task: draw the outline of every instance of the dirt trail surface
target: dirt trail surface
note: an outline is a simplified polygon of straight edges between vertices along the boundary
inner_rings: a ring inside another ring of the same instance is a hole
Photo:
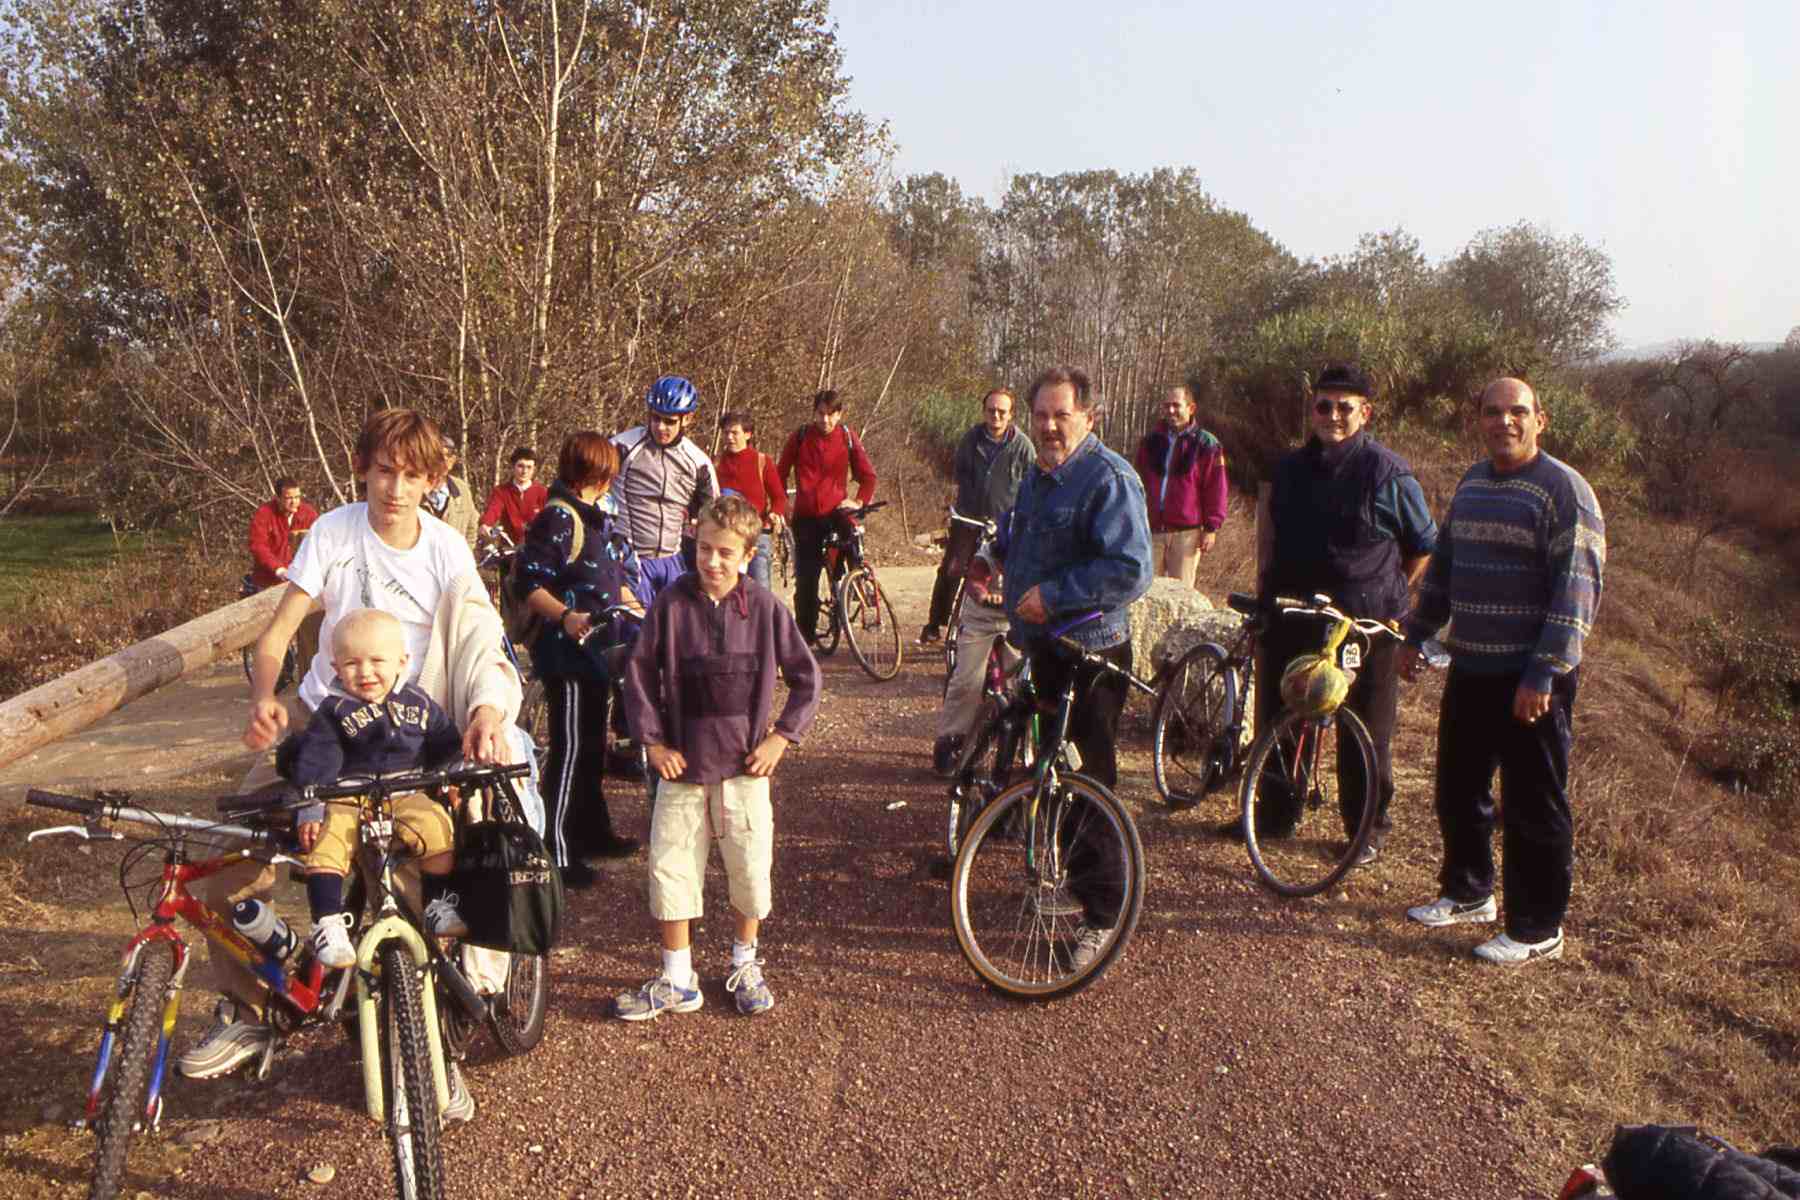
[[[1407,926],[1402,907],[1429,896],[1437,839],[1415,762],[1391,854],[1331,897],[1284,903],[1256,886],[1242,848],[1205,831],[1227,812],[1223,798],[1174,816],[1157,806],[1148,775],[1146,704],[1132,702],[1120,794],[1139,816],[1150,874],[1141,925],[1121,961],[1087,993],[1051,1005],[1017,1005],[981,988],[948,930],[947,888],[930,873],[940,844],[944,789],[927,771],[942,662],[913,659],[895,682],[873,684],[841,650],[825,663],[827,695],[816,730],[777,774],[776,906],[762,942],[777,1007],[764,1018],[739,1018],[723,988],[731,930],[723,878],[715,863],[695,944],[706,1007],[636,1025],[610,1019],[611,999],[658,969],[655,931],[643,898],[643,856],[609,867],[594,890],[573,894],[565,941],[555,954],[548,1036],[530,1056],[505,1060],[484,1033],[467,1068],[480,1113],[445,1138],[453,1197],[893,1195],[1503,1197],[1550,1195],[1569,1165],[1543,1109],[1435,1014],[1454,1007],[1474,934],[1436,935]],[[242,679],[225,667],[141,701],[93,730],[0,773],[0,895],[0,1043],[9,1081],[0,1109],[0,1196],[69,1196],[84,1193],[92,1141],[65,1126],[77,1109],[128,915],[112,882],[117,847],[21,846],[24,830],[53,822],[16,806],[24,784],[85,789],[106,778],[150,792],[178,775],[223,787],[241,762]],[[244,1200],[267,1195],[391,1195],[384,1140],[363,1114],[353,1048],[334,1031],[310,1031],[285,1045],[270,1083],[173,1081],[162,1136],[134,1149],[126,1194]],[[916,633],[931,580],[929,567],[883,573],[908,632]],[[608,786],[619,825],[642,835],[649,824],[641,787],[615,781]],[[211,997],[196,987],[184,999],[180,1047],[205,1024]],[[335,1167],[329,1187],[303,1182],[311,1166]],[[299,889],[284,883],[282,909],[303,916]],[[1519,973],[1520,988],[1553,986],[1554,975]],[[1428,745],[1429,728],[1412,732],[1413,753]]]

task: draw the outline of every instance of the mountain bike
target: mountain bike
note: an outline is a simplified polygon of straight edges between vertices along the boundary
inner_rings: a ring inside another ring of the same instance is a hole
[[[1262,883],[1283,896],[1300,897],[1319,894],[1338,882],[1354,865],[1371,838],[1379,808],[1374,743],[1359,715],[1339,702],[1319,712],[1287,707],[1269,728],[1260,732],[1248,754],[1240,787],[1241,829],[1253,865]],[[1332,658],[1351,681],[1377,639],[1401,639],[1394,623],[1352,617],[1332,605],[1328,596],[1318,595],[1307,601],[1277,598],[1273,603],[1277,619],[1317,619],[1328,623],[1321,653]],[[1346,833],[1351,809],[1343,792],[1360,778],[1363,794],[1355,828]]]
[[[450,1097],[448,1060],[476,1025],[490,1024],[505,1051],[517,1055],[535,1047],[542,1037],[549,985],[543,956],[511,954],[505,989],[490,1003],[459,967],[453,941],[433,936],[416,910],[399,895],[395,876],[407,850],[398,832],[394,800],[415,792],[451,788],[482,796],[488,815],[518,821],[523,815],[510,781],[530,773],[525,764],[401,773],[331,785],[294,789],[273,803],[239,798],[226,812],[240,816],[294,809],[318,802],[356,809],[360,816],[359,870],[375,904],[374,921],[357,939],[354,971],[366,1107],[372,1119],[384,1125],[389,1140],[397,1193],[404,1200],[441,1200],[445,1184],[439,1131]],[[552,869],[546,856],[537,869],[547,873]]]
[[[834,652],[841,632],[861,668],[876,681],[892,680],[898,673],[902,662],[901,635],[898,620],[871,564],[866,561],[862,520],[888,503],[880,500],[852,510],[841,510],[849,519],[832,522],[823,544],[825,580],[830,587],[820,590],[821,633],[816,651],[821,657]]]
[[[1029,659],[1022,655],[1008,668],[998,637],[988,651],[982,697],[972,729],[959,758],[949,796],[945,842],[948,862],[953,863],[976,815],[1012,783],[1029,772],[1036,763],[1041,717],[1035,705],[1014,704],[1015,699],[1030,694]]]
[[[1003,788],[980,808],[962,836],[950,880],[951,923],[960,949],[980,979],[1004,994],[1018,999],[1043,1000],[1079,991],[1101,976],[1128,945],[1141,911],[1144,886],[1143,848],[1133,818],[1108,787],[1074,769],[1067,733],[1077,699],[1078,675],[1073,671],[1040,728],[1041,739],[1030,776]],[[1153,694],[1151,685],[1067,638],[1067,632],[1101,615],[1089,613],[1053,632],[1051,646],[1082,663],[1123,677],[1133,689]],[[1024,730],[1041,708],[1035,687],[1020,686],[994,723],[1016,732]]]
[[[135,841],[120,863],[120,882],[135,917],[135,891],[148,887],[156,892],[145,926],[127,943],[101,1037],[83,1116],[76,1124],[96,1133],[96,1156],[89,1200],[109,1200],[120,1192],[130,1140],[139,1132],[154,1132],[160,1123],[171,1042],[191,953],[179,922],[214,938],[214,946],[243,963],[269,989],[263,1013],[270,1035],[252,1073],[266,1081],[279,1045],[298,1029],[340,1020],[356,970],[329,971],[316,961],[306,938],[285,955],[251,940],[189,892],[189,884],[246,861],[297,865],[288,834],[248,820],[220,822],[131,806],[129,793],[108,791],[89,799],[30,789],[27,804],[79,815],[84,823],[32,831],[27,840],[68,835],[91,841]],[[490,1002],[479,995],[450,958],[440,955],[436,968],[455,999],[454,1008],[470,1025],[487,1022],[508,1053],[524,1053],[541,1039],[547,982],[542,959],[514,955],[503,992]],[[289,790],[280,785],[263,793],[220,798],[220,809],[249,816],[291,802]],[[524,766],[435,773],[429,779],[475,789],[527,771]],[[363,908],[361,884],[353,878],[345,900],[353,913]],[[127,824],[152,829],[153,836],[128,839],[114,824]],[[376,955],[366,933],[359,961],[367,972]],[[147,878],[140,868],[160,853],[160,870]],[[241,848],[211,855],[219,842],[243,843]],[[374,1063],[378,1082],[381,1057],[368,1057],[364,1030],[365,1063]],[[274,944],[279,952],[296,943],[284,939]]]

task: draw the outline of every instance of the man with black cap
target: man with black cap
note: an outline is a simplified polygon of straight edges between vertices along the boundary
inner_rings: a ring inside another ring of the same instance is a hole
[[[1352,616],[1382,620],[1399,618],[1409,610],[1409,589],[1421,576],[1437,540],[1437,529],[1409,463],[1368,434],[1373,387],[1366,373],[1355,363],[1336,363],[1322,371],[1315,382],[1311,417],[1312,435],[1301,448],[1282,457],[1258,513],[1259,593],[1264,597],[1326,595]],[[1391,825],[1389,808],[1394,792],[1390,745],[1397,712],[1399,642],[1382,639],[1370,647],[1345,703],[1363,720],[1375,746],[1379,811],[1371,840],[1358,865],[1374,861]],[[1268,728],[1282,710],[1279,682],[1284,667],[1294,656],[1319,650],[1325,630],[1321,621],[1275,621],[1262,640],[1256,718],[1258,730]],[[1360,823],[1366,787],[1355,765],[1361,761],[1351,747],[1340,747],[1342,815],[1348,832]],[[1272,807],[1258,836],[1280,836],[1292,822]]]

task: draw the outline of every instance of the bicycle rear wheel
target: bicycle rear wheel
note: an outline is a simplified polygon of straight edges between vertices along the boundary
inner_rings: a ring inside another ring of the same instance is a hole
[[[550,750],[549,717],[544,683],[533,677],[525,682],[519,714],[516,723],[532,740],[537,765],[540,776],[545,768]]]
[[[1153,779],[1158,794],[1171,809],[1193,808],[1225,778],[1234,750],[1227,739],[1233,737],[1239,681],[1222,648],[1211,643],[1193,647],[1174,667],[1157,700],[1153,734]]]
[[[397,1195],[404,1200],[442,1200],[444,1180],[440,1135],[440,1117],[422,1006],[420,972],[407,948],[397,941],[389,941],[381,947],[381,1015],[387,1083],[387,1130],[392,1154]]]
[[[1373,743],[1360,717],[1344,706],[1324,718],[1306,717],[1290,709],[1255,744],[1245,770],[1242,792],[1242,820],[1246,844],[1257,874],[1267,886],[1281,895],[1296,897],[1315,895],[1337,883],[1348,872],[1372,833],[1376,814]],[[1366,784],[1361,820],[1347,838],[1341,804],[1345,781],[1359,778]]]
[[[950,893],[952,923],[961,951],[981,980],[1007,996],[1025,1000],[1045,1000],[1082,990],[1103,974],[1129,943],[1141,910],[1144,882],[1142,846],[1132,817],[1107,788],[1083,775],[1064,772],[1040,799],[1036,780],[1024,780],[998,795],[977,817],[963,841],[952,874]]]
[[[492,1020],[497,1040],[509,1055],[521,1055],[533,1049],[543,1038],[548,988],[547,960],[544,956],[513,953],[511,957],[504,989],[491,1003]]]
[[[275,692],[279,694],[293,684],[297,671],[297,653],[291,641],[282,658],[275,684]],[[254,644],[244,648],[241,655],[243,668],[247,681],[253,681],[252,667],[254,654]]]
[[[175,949],[170,943],[159,940],[145,944],[139,953],[136,974],[118,1042],[112,1052],[100,1108],[94,1127],[97,1142],[94,1173],[89,1192],[90,1200],[109,1200],[119,1194],[131,1139],[138,1130],[154,1127],[156,1113],[149,1111],[148,1097],[153,1076],[159,1076],[167,1057],[160,1031],[167,1000],[167,989],[175,968]]]
[[[839,582],[836,605],[850,650],[859,664],[870,677],[878,681],[891,680],[898,674],[902,660],[900,627],[894,611],[872,570],[865,566],[852,570]]]

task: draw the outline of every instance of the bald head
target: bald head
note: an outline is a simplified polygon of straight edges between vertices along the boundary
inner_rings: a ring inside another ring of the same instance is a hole
[[[1530,386],[1519,378],[1503,377],[1492,382],[1483,390],[1478,403],[1477,423],[1494,469],[1503,473],[1517,471],[1530,464],[1539,453],[1538,438],[1548,424],[1548,418]]]
[[[1509,407],[1516,403],[1528,404],[1535,411],[1539,411],[1535,394],[1529,385],[1522,380],[1512,377],[1503,377],[1490,382],[1481,394],[1480,405],[1484,408],[1490,399]]]

